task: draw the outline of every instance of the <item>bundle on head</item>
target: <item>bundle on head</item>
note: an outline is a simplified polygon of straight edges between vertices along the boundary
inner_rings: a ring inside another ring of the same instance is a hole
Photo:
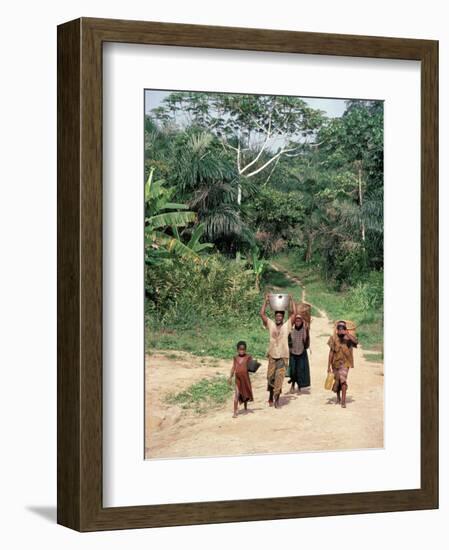
[[[304,319],[309,326],[311,322],[311,304],[304,302],[299,302],[296,307],[297,311],[298,314]]]
[[[346,325],[346,328],[351,335],[356,336],[356,325],[353,321],[347,320],[339,320],[334,323],[334,334],[337,334],[337,326],[342,323]]]

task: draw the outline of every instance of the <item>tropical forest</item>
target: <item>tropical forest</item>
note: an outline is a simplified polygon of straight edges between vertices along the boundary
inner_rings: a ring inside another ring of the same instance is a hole
[[[266,292],[277,291],[291,294],[295,300],[304,299],[312,305],[312,316],[327,315],[331,320],[350,319],[355,323],[360,342],[375,358],[382,359],[383,345],[383,101],[343,100],[342,115],[334,116],[301,97],[191,92],[167,92],[161,101],[147,105],[144,121],[145,143],[145,313],[147,350],[177,350],[195,355],[225,359],[234,356],[236,341],[245,340],[255,356],[266,356],[267,338],[258,315]]]

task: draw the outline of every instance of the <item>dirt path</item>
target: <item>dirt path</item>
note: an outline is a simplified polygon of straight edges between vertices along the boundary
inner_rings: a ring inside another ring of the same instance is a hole
[[[310,364],[312,387],[297,394],[288,394],[289,386],[285,380],[280,409],[270,408],[267,403],[266,380],[267,361],[262,359],[262,365],[256,374],[251,376],[254,398],[247,413],[241,411],[237,419],[232,419],[232,396],[222,408],[212,410],[205,414],[200,414],[166,403],[166,396],[175,389],[179,392],[201,379],[222,375],[228,376],[232,361],[196,357],[184,352],[161,352],[146,357],[146,458],[157,458],[207,456],[231,456],[249,454],[370,448],[383,447],[383,365],[366,360],[361,346],[355,350],[355,368],[349,373],[348,386],[347,409],[343,409],[335,404],[335,394],[324,389],[328,353],[327,340],[332,331],[332,324],[322,311],[322,316],[312,318]]]

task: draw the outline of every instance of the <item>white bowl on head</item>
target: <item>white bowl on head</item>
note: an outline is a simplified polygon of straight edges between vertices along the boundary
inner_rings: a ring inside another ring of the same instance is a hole
[[[273,311],[284,311],[288,310],[289,304],[290,299],[288,294],[281,294],[269,293],[269,302],[270,306]]]

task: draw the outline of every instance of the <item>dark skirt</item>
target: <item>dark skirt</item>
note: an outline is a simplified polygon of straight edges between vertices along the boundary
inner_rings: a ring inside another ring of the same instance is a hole
[[[289,374],[291,381],[297,383],[300,388],[307,387],[311,386],[309,362],[308,357],[306,349],[301,355],[290,353],[289,368]]]

